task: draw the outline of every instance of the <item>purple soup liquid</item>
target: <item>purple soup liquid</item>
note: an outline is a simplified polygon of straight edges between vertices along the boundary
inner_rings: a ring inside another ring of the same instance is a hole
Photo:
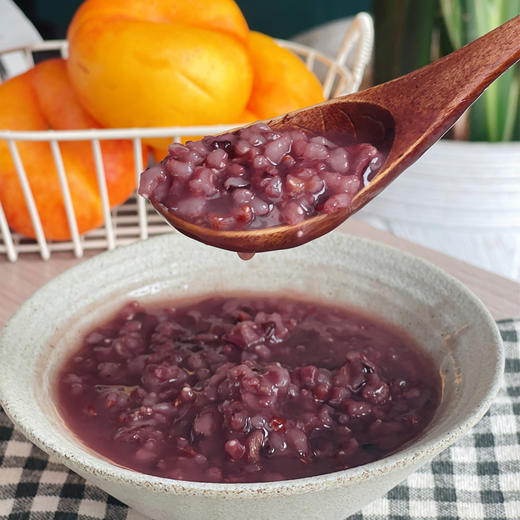
[[[440,399],[440,380],[431,362],[406,335],[378,321],[342,307],[287,298],[244,296],[215,296],[192,302],[179,302],[146,307],[134,302],[128,304],[110,321],[92,330],[82,341],[81,348],[66,361],[57,381],[57,404],[66,423],[84,444],[120,465],[148,474],[184,480],[218,482],[263,482],[306,477],[350,468],[383,458],[423,431],[434,413]]]
[[[353,198],[363,186],[364,180],[381,168],[383,154],[370,144],[362,143],[349,146],[339,146],[322,136],[311,136],[301,130],[274,131],[266,123],[258,123],[244,129],[214,137],[205,137],[201,141],[171,144],[167,157],[160,164],[146,170],[141,176],[139,193],[156,204],[161,204],[171,213],[201,226],[219,230],[257,229],[287,224],[293,225],[320,213],[332,213],[337,210],[349,207]]]

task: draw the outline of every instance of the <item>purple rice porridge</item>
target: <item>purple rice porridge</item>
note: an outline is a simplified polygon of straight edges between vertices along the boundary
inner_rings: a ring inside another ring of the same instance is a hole
[[[148,474],[183,480],[233,483],[283,480],[317,475],[354,467],[385,457],[419,434],[431,420],[440,399],[440,380],[431,362],[405,334],[384,323],[344,307],[283,297],[243,295],[229,295],[145,306],[135,302],[127,303],[112,320],[95,328],[82,339],[80,348],[64,362],[57,381],[57,406],[67,425],[86,445],[119,465]]]
[[[229,133],[183,144],[177,143],[170,145],[167,157],[159,164],[144,171],[141,176],[139,193],[155,204],[160,204],[171,213],[185,220],[207,228],[225,230],[259,229],[287,224],[293,225],[317,214],[326,213],[349,207],[353,198],[363,186],[364,180],[379,169],[384,155],[369,143],[360,143],[348,146],[339,146],[323,136],[311,136],[299,129],[276,131],[263,122],[251,126]]]

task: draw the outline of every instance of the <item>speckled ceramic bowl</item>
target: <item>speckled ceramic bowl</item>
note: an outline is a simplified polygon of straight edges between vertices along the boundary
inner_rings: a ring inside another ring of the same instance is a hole
[[[383,494],[451,444],[479,420],[488,408],[500,385],[504,357],[499,333],[491,316],[477,298],[458,282],[430,264],[379,244],[338,233],[332,234],[293,250],[258,255],[251,262],[243,262],[231,253],[207,247],[175,234],[159,237],[95,257],[61,275],[34,294],[10,320],[0,337],[0,357],[2,368],[0,383],[1,402],[14,423],[31,441],[79,474],[142,513],[156,519],[197,520],[203,519],[242,520],[271,520],[342,519]],[[129,299],[151,300],[229,290],[286,291],[304,293],[307,297],[326,298],[355,305],[405,329],[430,353],[444,380],[442,402],[430,425],[419,438],[389,457],[361,467],[299,480],[252,484],[223,484],[176,481],[141,474],[115,465],[84,446],[64,425],[53,403],[53,387],[55,372],[70,349],[76,347],[78,336]]]

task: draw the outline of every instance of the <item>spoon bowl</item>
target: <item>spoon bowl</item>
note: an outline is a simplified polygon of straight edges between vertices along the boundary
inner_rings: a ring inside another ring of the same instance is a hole
[[[383,164],[375,176],[353,199],[350,206],[329,214],[319,214],[294,225],[285,225],[261,229],[228,231],[211,229],[188,222],[170,212],[161,203],[154,203],[155,208],[171,225],[184,234],[212,246],[239,252],[260,252],[295,247],[329,232],[366,204],[433,145],[448,130],[489,84],[520,59],[520,15],[473,42],[423,68],[396,79],[354,94],[340,97],[266,121],[275,130],[298,128],[312,135],[324,135],[342,146],[362,142],[371,143],[386,156]]]

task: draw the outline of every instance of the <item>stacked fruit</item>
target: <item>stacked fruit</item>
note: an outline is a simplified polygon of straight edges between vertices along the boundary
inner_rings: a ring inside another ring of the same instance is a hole
[[[0,129],[28,130],[180,126],[245,123],[268,118],[323,101],[321,85],[298,57],[279,46],[269,36],[250,31],[238,6],[231,0],[86,0],[75,14],[68,31],[69,60],[50,60],[39,64],[31,70],[0,85]],[[47,239],[63,240],[71,238],[56,168],[48,143],[20,142],[18,147]],[[60,144],[79,231],[83,233],[102,224],[102,209],[90,144],[86,142],[64,142]],[[132,143],[115,141],[102,141],[102,152],[111,207],[120,204],[135,190]],[[25,236],[34,237],[34,232],[7,143],[0,141],[0,199],[11,228]],[[154,139],[146,142],[158,160],[166,154],[168,140]]]

